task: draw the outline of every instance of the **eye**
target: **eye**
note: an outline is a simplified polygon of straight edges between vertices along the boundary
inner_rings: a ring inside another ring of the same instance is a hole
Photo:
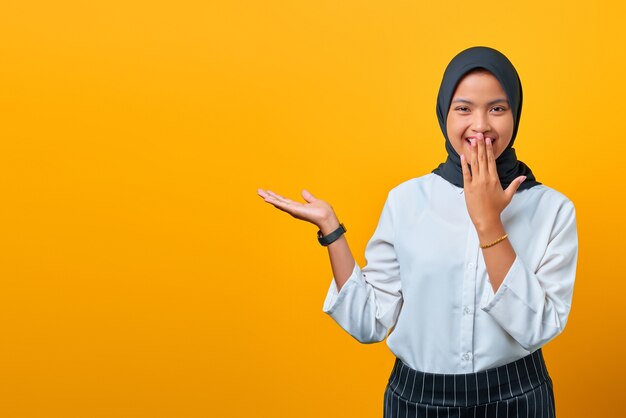
[[[468,112],[469,110],[470,109],[466,106],[459,106],[455,108],[455,110],[463,112]]]
[[[498,112],[504,112],[508,109],[506,107],[502,106],[494,106],[492,109],[493,111]]]

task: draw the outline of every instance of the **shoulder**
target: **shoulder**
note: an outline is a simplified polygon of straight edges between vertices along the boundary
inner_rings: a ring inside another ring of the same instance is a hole
[[[543,184],[541,184],[528,189],[527,189],[517,193],[522,200],[526,200],[528,204],[541,207],[549,207],[562,210],[575,211],[574,204],[566,195],[559,191]]]
[[[543,184],[515,193],[520,204],[516,207],[521,213],[525,213],[534,228],[548,227],[557,233],[569,226],[575,228],[576,222],[576,212],[574,204],[566,195],[559,191]]]

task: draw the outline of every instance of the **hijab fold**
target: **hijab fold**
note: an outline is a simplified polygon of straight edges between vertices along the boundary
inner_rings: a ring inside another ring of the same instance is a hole
[[[493,74],[500,83],[507,96],[513,114],[514,126],[511,140],[504,151],[496,160],[497,170],[502,187],[506,189],[517,177],[524,175],[528,178],[519,186],[518,190],[527,189],[540,184],[535,178],[530,168],[517,158],[513,145],[518,129],[521,114],[523,97],[521,83],[516,70],[506,56],[494,49],[486,47],[472,47],[457,54],[448,65],[444,73],[437,99],[437,115],[440,127],[446,140],[445,146],[448,154],[447,160],[432,171],[449,182],[459,187],[463,187],[463,178],[460,157],[449,140],[446,127],[447,117],[452,99],[457,86],[463,77],[469,72],[476,69],[484,69]]]

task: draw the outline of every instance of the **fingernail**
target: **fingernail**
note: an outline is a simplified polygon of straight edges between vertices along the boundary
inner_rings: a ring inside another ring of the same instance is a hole
[[[486,144],[490,145],[491,143],[491,138],[487,137],[485,140]]]
[[[522,184],[527,178],[527,176],[523,176],[523,177],[521,181]]]

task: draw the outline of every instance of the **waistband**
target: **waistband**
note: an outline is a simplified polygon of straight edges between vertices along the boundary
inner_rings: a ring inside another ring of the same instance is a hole
[[[422,372],[411,368],[397,357],[387,386],[396,394],[409,402],[450,407],[472,406],[514,398],[534,389],[546,381],[551,381],[545,363],[541,349],[534,352],[516,361],[497,367],[474,373],[460,374],[441,374]]]

